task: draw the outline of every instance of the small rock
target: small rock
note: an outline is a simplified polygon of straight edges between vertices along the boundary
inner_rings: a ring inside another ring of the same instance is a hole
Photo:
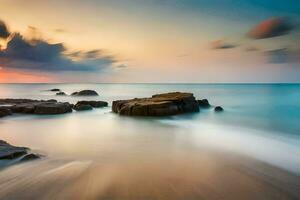
[[[74,110],[79,111],[91,110],[94,108],[90,105],[86,104],[76,104],[73,108]]]
[[[220,106],[216,106],[214,110],[216,111],[214,112],[221,112],[225,110]]]
[[[57,93],[56,94],[56,95],[63,96],[67,95],[66,94],[65,92],[59,92]]]
[[[98,93],[96,91],[92,90],[83,90],[78,92],[74,92],[70,95],[75,96],[98,96]]]
[[[55,89],[51,89],[50,91],[55,92],[59,92],[61,90],[57,88],[53,88]]]
[[[198,100],[198,103],[200,107],[206,108],[210,107],[210,104],[208,100],[206,99],[201,99],[203,100]]]

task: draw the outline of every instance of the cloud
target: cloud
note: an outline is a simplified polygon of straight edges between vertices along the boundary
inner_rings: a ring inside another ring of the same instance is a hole
[[[80,51],[75,59],[65,54],[66,49],[62,43],[51,44],[46,41],[40,39],[36,40],[26,40],[22,35],[18,33],[14,33],[11,39],[7,44],[7,48],[1,51],[0,52],[0,60],[6,68],[18,69],[27,70],[50,71],[99,71],[108,68],[118,61],[112,56],[108,56],[102,55],[101,50],[96,50],[85,52]]]
[[[7,27],[5,23],[4,22],[0,20],[0,38],[4,38],[4,39],[8,38],[8,37],[10,34],[10,32],[9,32]]]
[[[272,18],[264,21],[260,23],[251,29],[248,33],[248,37],[255,39],[259,39],[270,38],[284,35],[289,33],[294,27],[294,25],[286,18],[281,18],[277,17],[279,18]]]
[[[269,64],[270,63],[277,64],[300,62],[300,50],[293,50],[286,48],[280,48],[282,49],[277,49],[264,52],[268,59]]]
[[[225,42],[224,40],[217,40],[212,42],[211,43],[211,47],[214,49],[231,49],[237,47],[237,45]]]

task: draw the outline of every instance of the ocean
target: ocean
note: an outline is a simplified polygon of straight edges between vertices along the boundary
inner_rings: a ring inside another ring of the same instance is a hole
[[[55,99],[75,103],[80,100],[101,100],[110,102],[108,107],[95,109],[91,111],[76,112],[60,115],[39,116],[31,115],[15,115],[0,119],[0,139],[19,146],[26,146],[44,155],[44,160],[51,160],[56,163],[61,161],[81,163],[85,166],[95,162],[104,165],[108,163],[121,168],[126,163],[149,163],[159,163],[170,159],[175,162],[179,162],[190,156],[201,156],[206,150],[220,152],[250,158],[296,175],[300,175],[300,85],[296,84],[0,84],[0,98]],[[138,97],[148,97],[155,94],[175,91],[192,92],[197,99],[208,99],[213,106],[220,105],[225,109],[223,113],[215,113],[213,108],[201,109],[199,113],[187,114],[169,117],[154,118],[148,117],[130,117],[120,116],[111,112],[111,105],[113,100],[128,99]],[[96,90],[100,96],[89,97],[56,96],[54,92],[46,91],[57,87],[68,94],[84,89]],[[42,174],[43,169],[49,173],[50,166],[38,169]],[[3,177],[0,171],[0,185]],[[21,166],[16,166],[19,173]]]

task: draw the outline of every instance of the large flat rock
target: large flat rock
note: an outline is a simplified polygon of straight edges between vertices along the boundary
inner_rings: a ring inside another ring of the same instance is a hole
[[[113,101],[112,111],[121,115],[136,116],[164,116],[175,115],[184,113],[197,112],[199,111],[199,105],[192,93],[173,92],[171,93],[167,93],[154,95],[150,98],[138,98],[127,100],[123,100]]]

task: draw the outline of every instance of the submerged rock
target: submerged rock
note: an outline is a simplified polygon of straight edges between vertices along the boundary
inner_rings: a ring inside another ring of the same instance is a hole
[[[79,111],[91,110],[94,108],[90,105],[86,104],[76,104],[73,108],[74,110]]]
[[[56,94],[56,95],[61,96],[63,96],[67,94],[64,92],[59,92],[57,93]]]
[[[216,106],[214,110],[216,111],[214,112],[221,112],[225,110],[220,106]]]
[[[74,92],[70,95],[75,96],[98,96],[98,93],[96,91],[92,90],[83,90],[78,92]]]
[[[127,100],[123,100],[113,101],[112,111],[121,115],[138,116],[166,116],[192,112],[199,112],[199,107],[198,103],[192,93],[171,92],[173,93],[169,93],[153,95],[151,98],[138,98]]]
[[[203,99],[201,100],[197,100],[200,107],[205,108],[211,107],[210,106],[210,104],[208,100],[207,99]]]
[[[108,102],[102,101],[78,101],[76,105],[82,105],[80,104],[89,105],[95,108],[105,107],[108,106]]]

